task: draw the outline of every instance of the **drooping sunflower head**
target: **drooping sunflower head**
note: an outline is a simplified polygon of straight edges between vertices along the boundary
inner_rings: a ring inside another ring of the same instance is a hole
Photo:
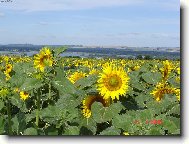
[[[108,107],[110,104],[110,99],[105,100],[102,96],[98,95],[90,95],[92,96],[87,96],[82,102],[82,112],[84,117],[86,118],[90,118],[92,114],[91,109],[92,104],[95,102],[100,102],[102,103],[104,107]]]
[[[105,99],[109,99],[110,97],[113,101],[116,97],[119,101],[119,96],[121,95],[125,95],[127,90],[128,90],[128,86],[129,78],[127,74],[124,70],[123,68],[117,67],[114,65],[109,64],[108,66],[106,63],[105,67],[103,67],[102,71],[99,76],[99,78],[97,82],[97,88],[100,93],[104,98]]]
[[[20,94],[20,99],[22,99],[24,101],[29,98],[29,94],[27,92],[23,91],[21,91]]]
[[[165,82],[159,82],[156,86],[154,90],[149,94],[152,94],[153,95],[156,101],[161,101],[162,97],[163,99],[164,94],[171,94],[175,92],[175,89],[171,87]]]
[[[52,66],[53,62],[53,57],[51,52],[49,48],[45,47],[41,49],[39,53],[39,55],[38,53],[35,57],[34,55],[34,66],[35,68],[40,70],[41,72],[45,72],[44,71],[45,66]]]
[[[80,72],[76,72],[78,71],[75,72],[68,77],[68,78],[73,84],[80,79],[85,77],[86,75],[86,73]]]
[[[172,63],[167,60],[165,61],[163,61],[163,68],[160,69],[160,70],[162,74],[163,79],[166,80],[173,69],[173,67]]]

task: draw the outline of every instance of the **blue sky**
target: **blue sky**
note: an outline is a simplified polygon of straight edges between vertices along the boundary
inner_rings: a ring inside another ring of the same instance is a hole
[[[103,0],[12,0],[11,3],[0,3],[0,44],[20,43],[41,44],[49,45],[54,44],[75,44],[107,46],[110,45],[139,46],[162,47],[179,47],[180,43],[180,0]]]

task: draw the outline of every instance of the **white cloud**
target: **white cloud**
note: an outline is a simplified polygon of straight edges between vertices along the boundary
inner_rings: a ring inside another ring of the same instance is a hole
[[[170,9],[177,9],[179,4],[178,0],[169,0],[168,2],[160,0],[17,0],[8,5],[0,5],[0,8],[9,9],[19,10],[30,11],[28,12],[35,11],[52,11],[71,10],[90,9],[96,8],[99,7],[110,7],[117,6],[136,5],[140,5],[153,4],[150,6],[159,6],[166,9],[172,8]]]

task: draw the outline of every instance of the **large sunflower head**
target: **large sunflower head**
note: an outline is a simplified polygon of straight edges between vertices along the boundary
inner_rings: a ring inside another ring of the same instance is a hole
[[[128,84],[129,78],[127,74],[124,70],[124,69],[120,67],[116,67],[115,65],[111,64],[107,64],[105,65],[104,65],[103,69],[99,76],[99,78],[97,82],[97,88],[100,93],[104,98],[105,99],[109,99],[110,97],[113,101],[116,97],[119,101],[119,96],[121,95],[125,95],[127,90],[128,90]]]
[[[92,114],[91,109],[92,104],[95,102],[100,102],[102,103],[104,107],[108,107],[110,104],[110,99],[106,99],[108,100],[103,99],[103,97],[99,95],[90,95],[92,96],[87,96],[82,102],[82,109],[83,107],[82,112],[84,117],[86,118],[90,118]]]
[[[53,62],[53,57],[51,52],[49,48],[45,47],[41,49],[39,53],[39,55],[38,53],[35,57],[34,55],[34,66],[35,68],[40,70],[41,72],[45,72],[44,71],[45,66],[52,66]]]

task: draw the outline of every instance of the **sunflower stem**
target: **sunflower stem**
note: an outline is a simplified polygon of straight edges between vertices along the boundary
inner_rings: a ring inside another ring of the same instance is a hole
[[[8,122],[8,134],[11,135],[12,135],[12,131],[11,118],[11,113],[10,102],[8,98],[7,103],[7,108]]]
[[[37,105],[36,118],[36,124],[38,128],[39,125],[39,119],[40,105],[40,95],[38,90],[37,95]]]
[[[49,99],[51,96],[51,83],[49,83]]]

